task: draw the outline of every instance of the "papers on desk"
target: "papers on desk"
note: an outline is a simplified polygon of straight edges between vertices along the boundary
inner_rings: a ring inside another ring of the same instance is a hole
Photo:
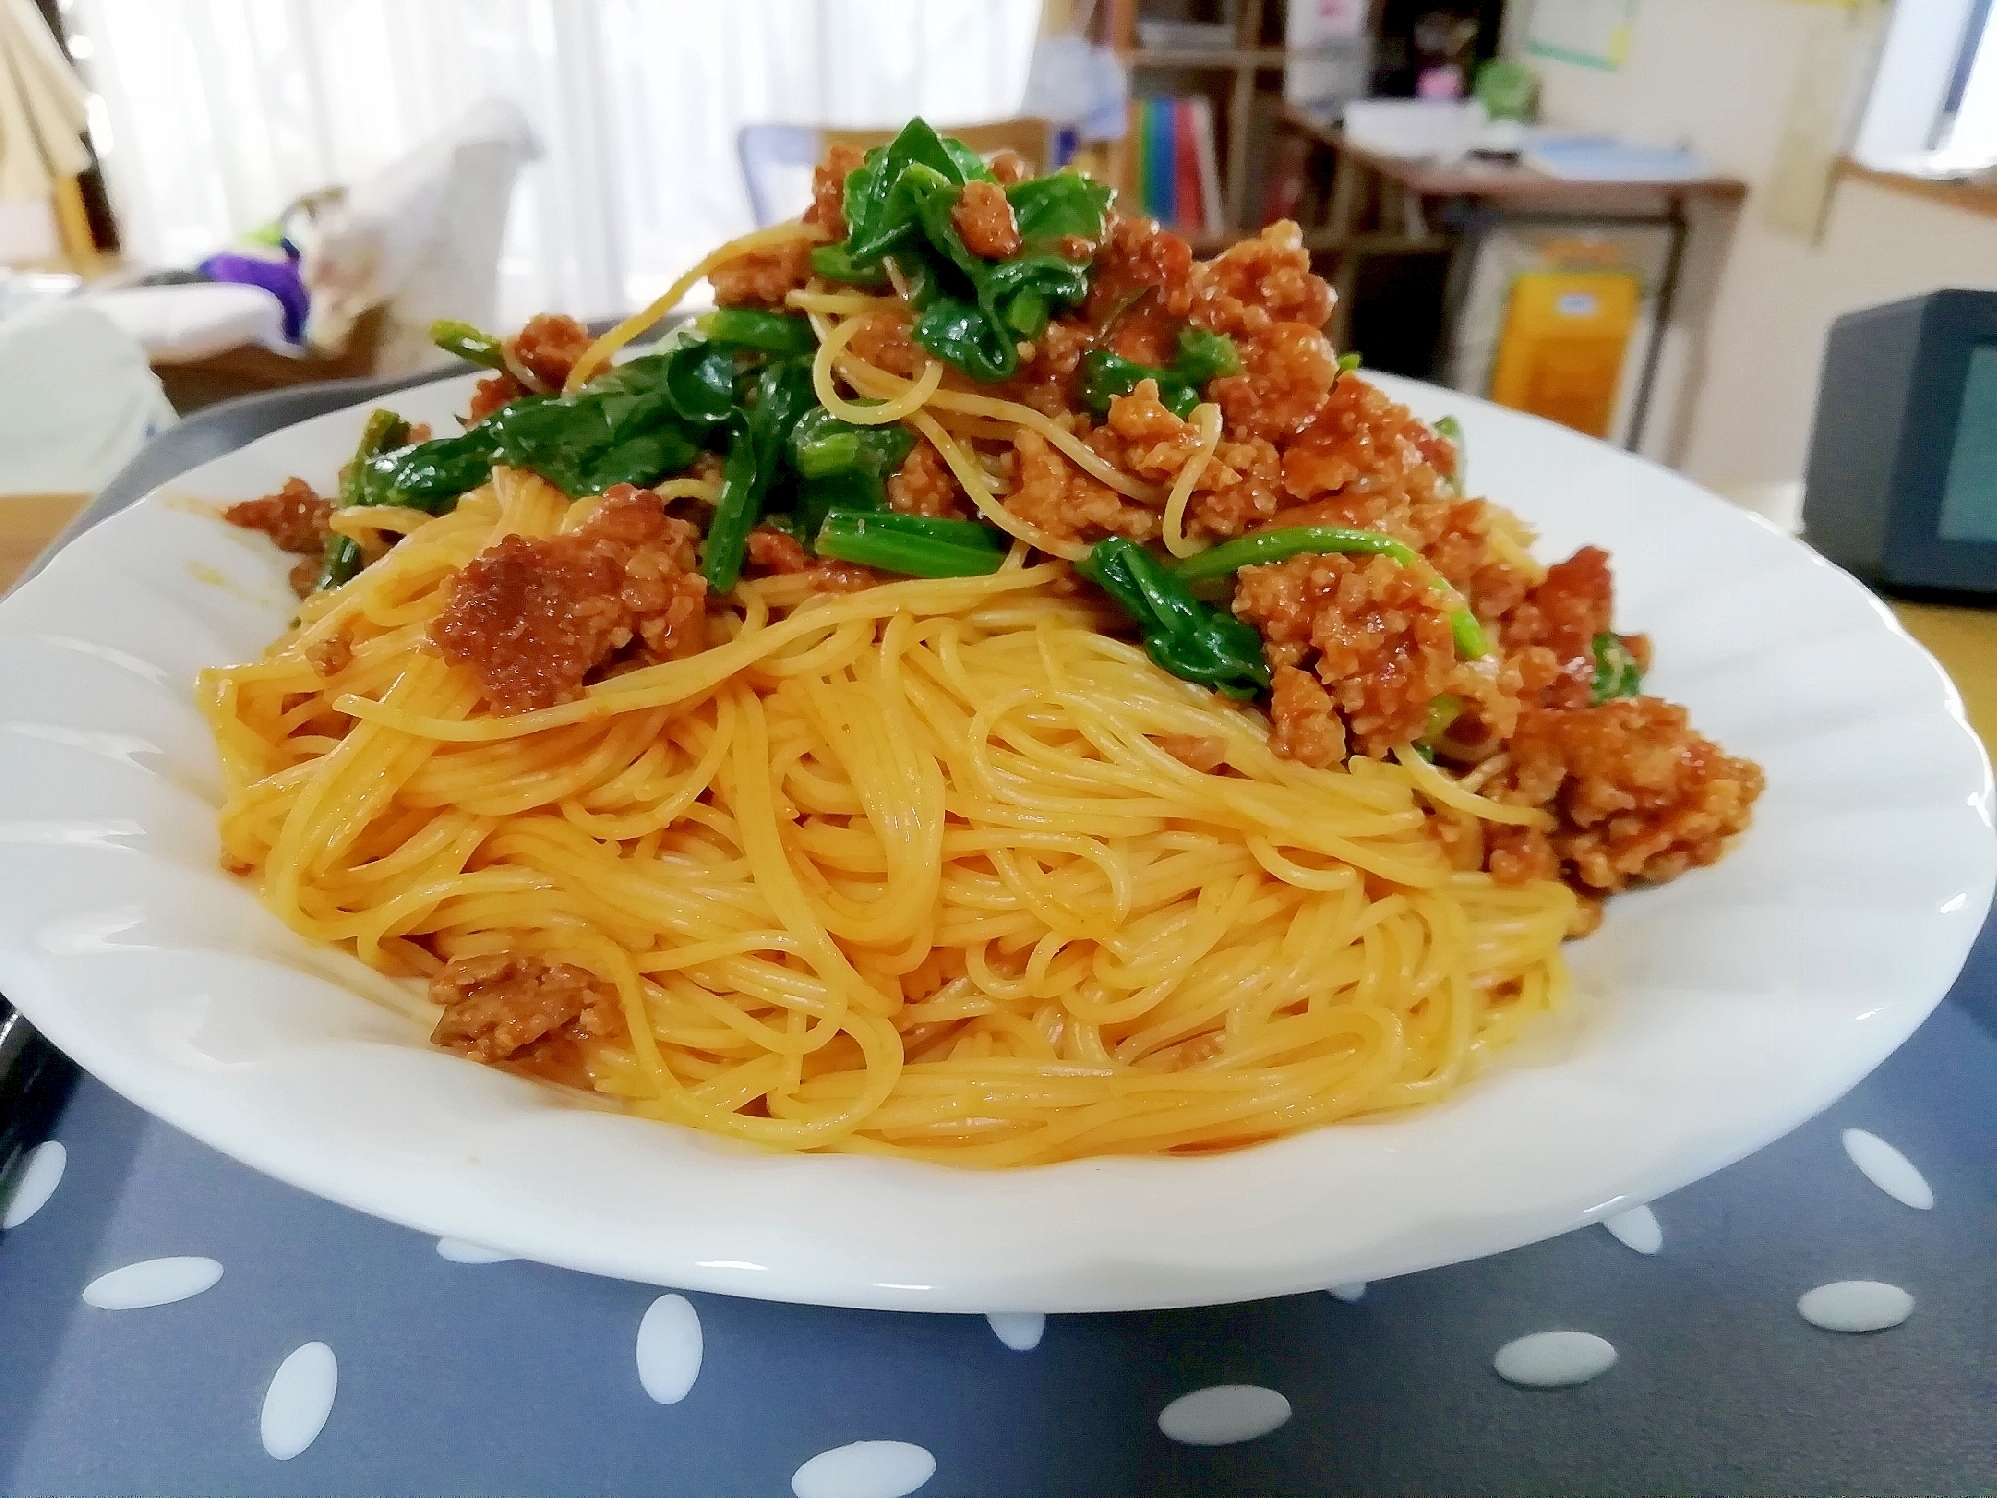
[[[1604,137],[1535,134],[1529,141],[1523,155],[1524,164],[1553,176],[1570,180],[1603,181],[1686,181],[1703,179],[1712,174],[1699,154],[1685,147],[1641,145]]]

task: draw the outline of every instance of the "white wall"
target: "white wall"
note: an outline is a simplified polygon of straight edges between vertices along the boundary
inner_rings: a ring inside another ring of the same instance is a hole
[[[1835,8],[1786,0],[1642,0],[1631,59],[1614,74],[1523,55],[1542,80],[1542,114],[1556,126],[1613,131],[1638,138],[1689,142],[1718,170],[1749,182],[1752,195],[1737,216],[1702,213],[1688,269],[1682,323],[1703,331],[1685,360],[1676,431],[1666,434],[1663,455],[1699,480],[1716,484],[1797,479],[1803,474],[1823,343],[1832,320],[1846,312],[1947,286],[1997,288],[1997,219],[1851,180],[1837,185],[1822,242],[1815,245],[1762,223],[1758,203],[1776,163],[1793,89],[1819,29],[1846,24]],[[1523,17],[1511,29],[1515,41],[1524,38]]]

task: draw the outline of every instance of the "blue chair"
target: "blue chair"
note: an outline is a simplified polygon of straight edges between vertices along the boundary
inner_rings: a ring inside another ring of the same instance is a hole
[[[738,153],[756,226],[765,228],[801,210],[796,184],[800,173],[804,184],[802,198],[808,203],[810,173],[823,153],[823,134],[814,127],[776,124],[752,124],[743,127],[738,136]]]

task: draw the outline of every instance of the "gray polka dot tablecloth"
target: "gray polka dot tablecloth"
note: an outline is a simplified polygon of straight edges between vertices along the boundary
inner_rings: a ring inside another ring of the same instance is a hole
[[[1950,999],[1886,1065],[1816,1120],[1718,1175],[1603,1225],[1482,1261],[1302,1297],[1147,1314],[990,1318],[828,1310],[668,1292],[520,1262],[361,1216],[253,1174],[85,1080],[21,1173],[0,1234],[0,1487],[5,1495],[650,1494],[819,1498],[1118,1498],[1122,1495],[1997,1493],[1997,919]]]
[[[1119,1498],[1363,1494],[1997,1494],[1997,920],[1991,921],[1951,997],[1901,1051],[1819,1118],[1713,1177],[1602,1225],[1488,1259],[1393,1280],[1250,1304],[1143,1314],[975,1317],[837,1311],[668,1292],[520,1262],[364,1217],[253,1174],[84,1079],[0,1206],[0,1496],[686,1495],[690,1498]],[[381,386],[290,391],[196,417],[159,440],[90,507],[94,520],[175,473],[281,425],[372,396]]]

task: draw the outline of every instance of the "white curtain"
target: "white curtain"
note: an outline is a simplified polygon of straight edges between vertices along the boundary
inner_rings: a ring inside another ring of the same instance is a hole
[[[131,260],[159,265],[191,264],[314,188],[357,180],[392,161],[487,96],[506,96],[525,108],[546,150],[516,190],[500,270],[500,315],[512,323],[545,308],[596,318],[641,305],[715,244],[753,226],[734,143],[742,124],[769,122],[852,127],[887,126],[919,113],[941,126],[1007,118],[1020,112],[1040,0],[71,0],[70,19],[93,93],[92,122]]]

